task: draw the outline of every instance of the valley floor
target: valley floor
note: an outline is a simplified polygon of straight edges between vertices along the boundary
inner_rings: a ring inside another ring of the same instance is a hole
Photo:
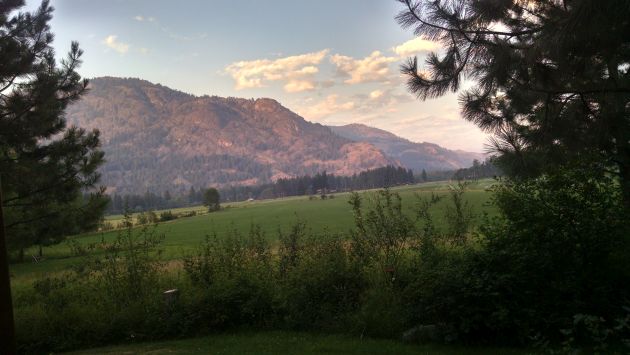
[[[73,355],[96,354],[150,354],[154,355],[169,354],[211,354],[234,355],[254,354],[258,355],[287,354],[305,355],[312,354],[367,354],[371,355],[390,354],[404,355],[433,354],[439,355],[458,354],[526,354],[524,350],[500,348],[467,348],[459,346],[427,345],[413,345],[390,340],[364,339],[339,335],[327,335],[308,333],[271,331],[267,332],[224,334],[188,339],[115,346],[67,353]]]

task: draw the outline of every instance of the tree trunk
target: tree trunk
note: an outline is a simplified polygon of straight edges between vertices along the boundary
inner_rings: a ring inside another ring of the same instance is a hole
[[[6,244],[6,237],[2,204],[2,190],[0,181],[0,348],[3,354],[12,355],[17,353],[15,338],[15,333],[12,300],[8,259],[8,254]]]
[[[625,208],[630,212],[630,165],[623,166],[619,163],[620,175],[620,183],[622,194],[623,203]]]

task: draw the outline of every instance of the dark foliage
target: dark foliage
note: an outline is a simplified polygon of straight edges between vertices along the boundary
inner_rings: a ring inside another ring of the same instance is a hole
[[[220,201],[243,201],[250,198],[259,199],[267,199],[291,196],[313,195],[318,194],[328,197],[327,193],[389,187],[414,183],[415,181],[412,171],[399,167],[388,166],[380,168],[369,170],[350,176],[337,176],[324,171],[311,176],[304,176],[293,178],[280,179],[273,183],[251,186],[236,186],[219,189]],[[204,203],[204,189],[191,187],[187,195],[181,195],[166,199],[166,193],[162,195],[147,191],[144,195],[123,195],[115,194],[110,197],[111,202],[108,207],[108,212],[114,214],[123,212],[126,206],[135,211],[146,211],[156,209],[164,209],[182,207]],[[443,174],[450,178],[453,172]]]
[[[217,211],[220,210],[220,195],[217,189],[213,188],[209,188],[204,191],[203,202],[204,206],[208,207],[209,212]]]
[[[104,155],[99,149],[99,132],[95,130],[90,132],[80,128],[66,125],[65,111],[68,105],[80,98],[86,91],[87,81],[81,79],[76,71],[80,65],[82,52],[74,41],[67,58],[57,63],[52,45],[53,37],[49,26],[53,9],[46,0],[35,12],[10,15],[25,4],[21,0],[2,4],[0,19],[0,115],[0,167],[9,246],[13,250],[27,247],[34,244],[44,245],[57,242],[65,235],[88,229],[94,226],[101,217],[106,204],[102,197],[103,189],[94,189],[100,178],[97,168],[104,162]],[[82,198],[83,191],[91,191],[90,197]]]
[[[289,196],[299,196],[334,192],[351,191],[364,189],[383,188],[415,183],[415,179],[412,171],[401,167],[388,166],[369,170],[350,176],[337,176],[324,171],[313,176],[303,176],[294,178],[280,179],[274,183],[255,186],[242,186],[223,189],[221,195],[228,201],[244,200],[248,198],[273,198]]]
[[[473,161],[473,165],[470,167],[457,170],[453,176],[453,179],[458,180],[466,180],[475,181],[479,179],[488,178],[498,178],[503,175],[502,171],[497,167],[493,159],[488,159],[481,163],[476,160]]]
[[[397,0],[406,6],[397,19],[403,27],[412,28],[416,35],[440,42],[444,48],[442,54],[432,53],[426,59],[426,70],[421,71],[416,58],[410,59],[401,71],[408,76],[408,89],[423,100],[459,90],[464,80],[472,80],[476,84],[459,95],[464,117],[495,136],[489,147],[499,155],[497,162],[508,176],[524,178],[536,176],[560,164],[578,161],[595,161],[620,179],[620,187],[626,207],[630,207],[630,38],[630,2],[623,0],[596,1],[592,0],[558,1],[548,0],[531,2],[515,1],[463,1]]]

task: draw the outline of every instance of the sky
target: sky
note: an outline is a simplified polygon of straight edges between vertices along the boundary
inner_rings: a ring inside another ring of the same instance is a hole
[[[417,56],[421,63],[430,51],[440,51],[439,44],[415,37],[411,30],[402,29],[394,19],[403,6],[394,0],[178,0],[51,0],[55,10],[51,24],[55,39],[54,46],[59,58],[69,50],[71,41],[78,41],[84,53],[80,74],[85,77],[111,76],[140,78],[191,94],[227,96],[250,98],[268,97],[273,98],[310,121],[330,125],[360,123],[387,130],[415,142],[433,142],[448,148],[482,152],[487,138],[477,127],[461,118],[456,92],[437,99],[419,101],[405,89],[405,78],[399,74],[400,65],[409,57]],[[35,9],[41,1],[27,0],[25,10]]]

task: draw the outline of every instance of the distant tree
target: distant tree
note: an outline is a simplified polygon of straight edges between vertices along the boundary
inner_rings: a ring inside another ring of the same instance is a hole
[[[197,201],[197,193],[194,188],[195,187],[191,186],[188,195],[188,202],[191,204]]]
[[[421,175],[422,181],[425,182],[428,180],[427,174],[425,170],[426,169],[423,169]]]
[[[218,211],[220,208],[220,195],[217,189],[215,188],[209,188],[204,191],[204,196],[203,200],[204,206],[208,207],[209,212]]]
[[[502,172],[497,167],[494,162],[495,159],[488,159],[481,163],[474,159],[472,167],[459,169],[453,174],[453,179],[458,180],[474,180],[482,178],[495,178],[502,175]]]
[[[273,190],[271,187],[270,187],[260,191],[262,192],[258,195],[258,199],[271,199],[275,197]]]
[[[464,117],[495,137],[491,142],[492,150],[499,156],[497,163],[507,174],[517,178],[527,178],[551,171],[559,165],[582,164],[617,175],[625,206],[630,208],[630,35],[630,2],[626,0],[523,1],[519,0],[493,1],[461,0],[397,0],[406,7],[396,18],[403,27],[412,28],[416,35],[439,42],[442,48],[439,53],[432,53],[427,56],[425,68],[419,68],[416,57],[401,68],[408,78],[408,89],[423,100],[442,96],[449,91],[456,92],[464,82],[473,83],[471,87],[459,95]]]

